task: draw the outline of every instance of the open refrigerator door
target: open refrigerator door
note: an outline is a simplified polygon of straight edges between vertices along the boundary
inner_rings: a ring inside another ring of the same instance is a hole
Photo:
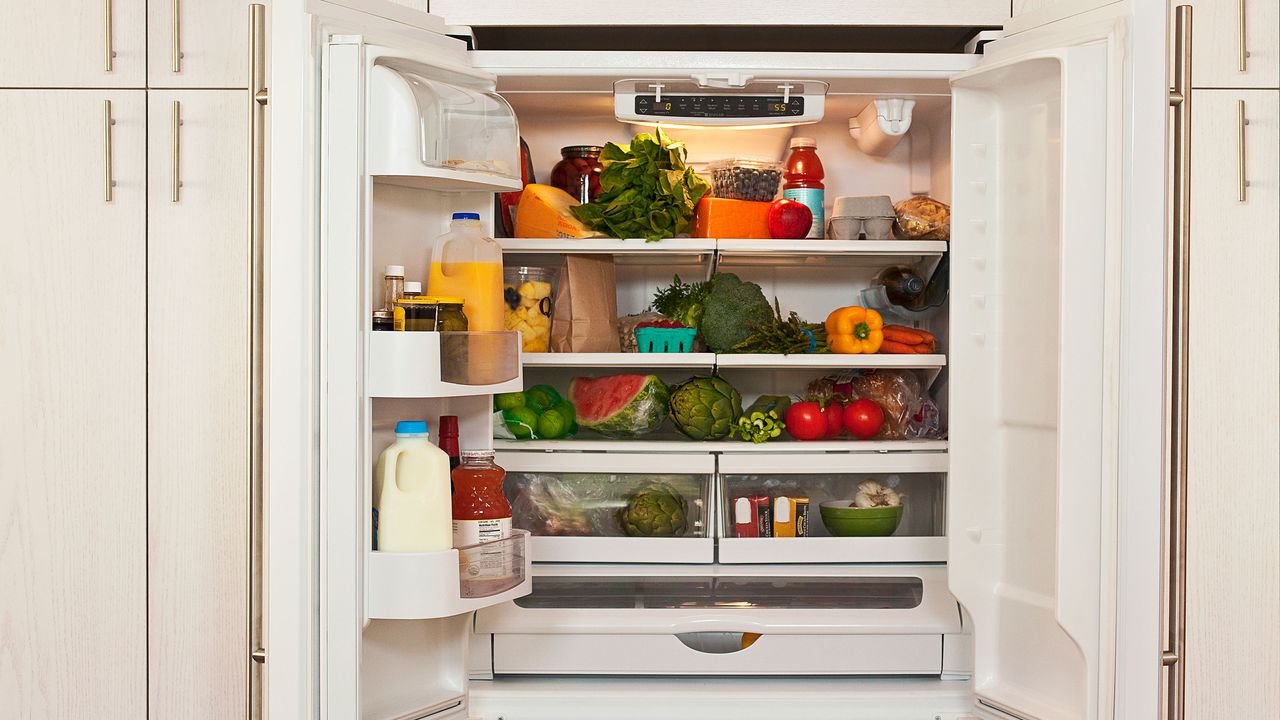
[[[953,79],[954,184],[951,371],[967,381],[952,385],[949,576],[951,590],[974,621],[974,711],[983,718],[1079,719],[1111,717],[1116,667],[1117,558],[1124,541],[1119,524],[1124,459],[1121,393],[1128,357],[1121,357],[1124,325],[1134,323],[1121,286],[1161,272],[1159,266],[1122,265],[1129,244],[1152,239],[1131,237],[1126,224],[1137,217],[1158,230],[1165,222],[1162,203],[1138,204],[1126,162],[1147,142],[1146,156],[1162,154],[1164,105],[1131,105],[1133,3],[1121,2],[1026,29],[1011,27],[1005,38],[988,45],[981,65]],[[1152,418],[1161,398],[1154,396],[1145,409]],[[1144,371],[1158,378],[1162,368],[1154,363]],[[1125,483],[1146,482],[1132,474]],[[1149,178],[1162,184],[1162,171]]]

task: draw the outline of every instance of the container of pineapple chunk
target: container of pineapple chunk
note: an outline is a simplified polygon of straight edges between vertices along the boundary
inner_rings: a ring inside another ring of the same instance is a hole
[[[549,352],[549,346],[553,301],[558,272],[558,268],[512,266],[504,268],[504,314],[505,330],[521,332],[523,352]]]

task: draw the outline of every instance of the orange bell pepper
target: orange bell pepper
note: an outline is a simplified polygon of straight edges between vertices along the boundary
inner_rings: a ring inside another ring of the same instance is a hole
[[[848,354],[872,354],[878,351],[884,339],[882,317],[877,311],[859,306],[852,306],[836,309],[830,314],[825,323],[828,345],[833,353]]]

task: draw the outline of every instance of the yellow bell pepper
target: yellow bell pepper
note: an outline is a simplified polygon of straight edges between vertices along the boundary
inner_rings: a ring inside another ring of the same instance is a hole
[[[872,354],[878,351],[883,341],[883,319],[877,311],[859,306],[850,306],[834,310],[828,317],[825,323],[828,345],[833,353],[848,354]]]

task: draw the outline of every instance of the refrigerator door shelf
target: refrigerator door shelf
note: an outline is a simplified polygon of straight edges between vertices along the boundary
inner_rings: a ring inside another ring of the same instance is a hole
[[[523,379],[521,371],[519,334],[515,332],[416,332],[376,331],[369,335],[366,392],[369,397],[408,398],[436,398],[484,395],[523,390]]]
[[[366,600],[367,619],[425,619],[451,617],[526,595],[531,591],[531,560],[527,547],[528,533],[516,529],[511,536],[501,540],[435,553],[407,553],[371,552],[368,557],[368,592]]]

